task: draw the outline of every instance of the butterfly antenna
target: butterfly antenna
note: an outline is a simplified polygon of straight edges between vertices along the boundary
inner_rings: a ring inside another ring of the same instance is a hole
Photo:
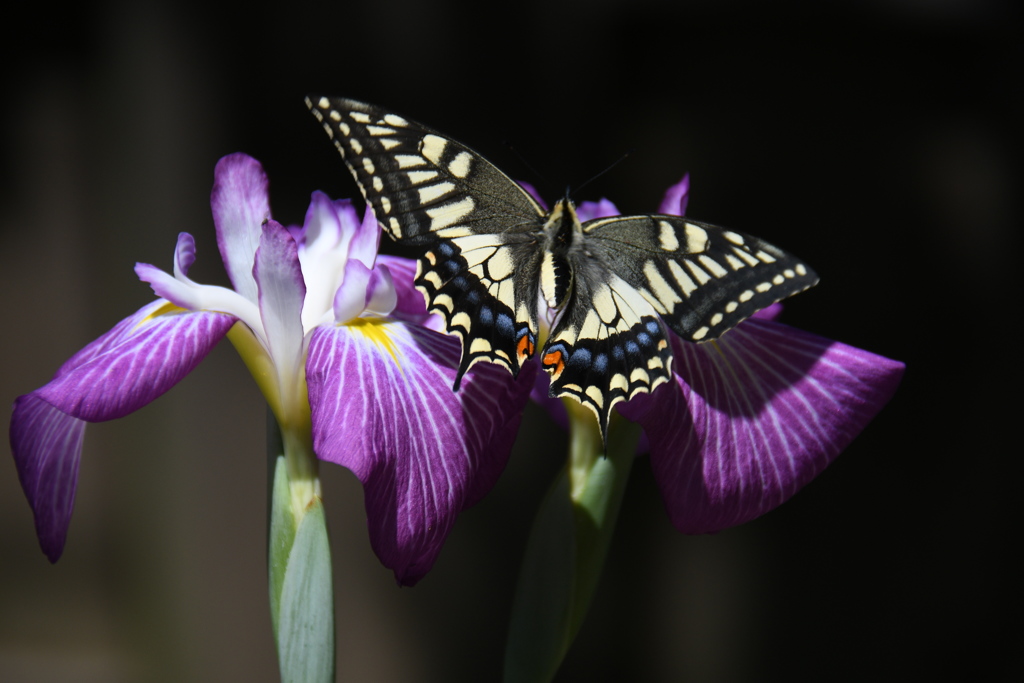
[[[611,170],[618,165],[633,153],[636,149],[629,149],[618,159],[610,164],[604,169],[584,182],[576,188],[577,194],[585,187]],[[567,197],[569,194],[568,189],[567,191]]]
[[[536,169],[510,140],[504,140],[503,143],[508,149],[514,153],[519,160],[534,177],[539,179],[543,184],[548,184],[548,179]]]

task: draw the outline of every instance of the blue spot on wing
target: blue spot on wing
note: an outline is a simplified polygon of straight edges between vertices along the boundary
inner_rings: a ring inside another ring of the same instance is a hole
[[[497,321],[496,326],[499,333],[505,336],[511,336],[515,333],[514,323],[511,317],[506,314],[499,314],[497,317]]]
[[[574,350],[567,363],[570,370],[575,371],[580,371],[590,368],[592,356],[589,350],[583,348],[579,348]]]

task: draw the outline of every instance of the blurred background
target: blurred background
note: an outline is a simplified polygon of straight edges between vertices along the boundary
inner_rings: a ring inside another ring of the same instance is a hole
[[[559,676],[560,681],[733,681],[967,678],[1009,680],[1020,667],[1019,568],[1007,555],[1018,543],[1022,472],[1018,431],[1021,377],[1012,312],[1019,310],[1022,29],[1015,4],[994,0],[884,0],[828,3],[652,0],[483,4],[466,2],[199,3],[146,1],[23,4],[24,19],[7,18],[0,123],[0,281],[7,321],[0,339],[0,403],[41,386],[70,355],[152,298],[131,270],[137,260],[169,269],[177,232],[190,231],[198,241],[194,280],[225,284],[208,205],[214,164],[224,154],[243,150],[265,163],[276,219],[299,224],[313,189],[338,197],[358,194],[335,151],[302,102],[310,90],[380,103],[450,134],[551,197],[580,184],[632,149],[630,158],[589,185],[578,199],[609,197],[626,213],[654,211],[665,188],[691,172],[690,216],[760,236],[800,255],[822,275],[821,285],[787,304],[785,322],[907,362],[905,381],[891,404],[828,470],[781,508],[750,524],[712,536],[682,537],[667,520],[646,459],[635,466],[608,565],[588,619]],[[0,681],[276,681],[277,673],[266,596],[264,401],[226,341],[173,391],[129,418],[88,428],[76,506],[64,558],[52,567],[40,551],[11,458],[0,461]],[[322,472],[334,552],[339,681],[497,681],[518,562],[536,505],[564,458],[565,437],[531,406],[507,471],[492,494],[461,517],[432,573],[413,589],[399,589],[368,547],[361,487],[348,471],[326,466]]]

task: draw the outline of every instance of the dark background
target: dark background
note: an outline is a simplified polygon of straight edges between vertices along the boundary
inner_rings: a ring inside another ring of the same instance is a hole
[[[907,374],[893,402],[828,470],[786,505],[754,522],[710,537],[683,537],[670,526],[645,459],[635,466],[607,568],[589,617],[558,678],[563,681],[1012,679],[1021,666],[1019,566],[1007,557],[1018,542],[1021,476],[1018,307],[1022,45],[1019,20],[1012,2],[959,0],[802,3],[607,1],[484,5],[480,3],[35,3],[6,25],[0,146],[0,275],[7,322],[0,340],[2,403],[43,384],[67,357],[152,297],[130,270],[136,260],[169,268],[177,232],[192,231],[199,244],[195,280],[224,284],[207,203],[214,164],[224,153],[247,151],[267,166],[276,218],[298,224],[314,189],[345,197],[357,193],[336,153],[301,101],[308,90],[350,96],[390,107],[464,141],[551,198],[587,180],[632,148],[630,158],[588,186],[578,199],[609,197],[625,212],[653,211],[666,187],[691,172],[691,216],[761,236],[800,255],[822,275],[822,284],[787,305],[786,322],[907,362]],[[274,681],[277,672],[266,599],[264,416],[262,398],[227,343],[173,391],[128,419],[89,427],[74,518],[64,558],[52,567],[40,552],[10,458],[0,471],[0,681]],[[532,406],[507,472],[491,496],[462,516],[433,572],[414,589],[399,589],[368,548],[360,486],[350,473],[330,466],[322,471],[334,551],[339,681],[485,681],[499,678],[507,615],[521,550],[539,497],[564,457],[564,439]]]

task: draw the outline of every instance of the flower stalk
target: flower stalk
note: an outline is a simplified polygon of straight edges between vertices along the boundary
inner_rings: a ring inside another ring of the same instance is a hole
[[[299,434],[294,430],[282,430],[275,420],[271,420],[268,442],[268,454],[273,464],[268,542],[268,566],[271,615],[278,655],[282,683],[327,683],[335,679],[335,645],[331,559],[325,519],[310,437]],[[315,492],[301,508],[296,508],[296,501],[313,488]],[[292,479],[292,471],[299,472],[300,478]],[[304,451],[303,442],[309,446]]]
[[[600,430],[591,412],[575,401],[566,399],[565,404],[569,415],[570,443],[568,461],[548,491],[537,513],[527,545],[513,603],[509,634],[506,644],[504,679],[506,683],[529,683],[549,681],[553,678],[582,624],[597,586],[614,530],[641,431],[637,425],[618,418],[611,423],[607,451],[603,447]]]

